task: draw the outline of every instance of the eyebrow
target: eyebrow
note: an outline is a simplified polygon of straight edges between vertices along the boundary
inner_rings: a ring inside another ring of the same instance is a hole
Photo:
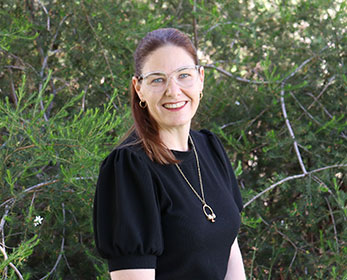
[[[188,66],[183,66],[179,68],[175,69],[175,70],[168,74],[164,73],[166,72],[157,71],[149,72],[145,74],[143,74],[139,77],[141,78],[143,78],[153,75],[160,75],[167,76],[177,71],[186,70],[184,69],[196,67],[198,65],[186,65]]]
[[[154,75],[166,75],[166,73],[158,71],[153,71],[155,72],[150,72],[146,74],[145,75],[145,76]]]

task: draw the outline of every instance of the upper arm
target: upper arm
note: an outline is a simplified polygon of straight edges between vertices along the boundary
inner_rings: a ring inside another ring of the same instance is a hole
[[[155,269],[127,269],[123,270],[120,270],[111,272],[110,275],[112,280],[154,280],[155,278]]]
[[[109,271],[113,271],[127,269],[154,269],[156,265],[156,258],[163,253],[163,244],[160,218],[160,207],[158,203],[154,184],[150,168],[139,155],[131,151],[121,149],[112,154],[101,167],[96,190],[94,202],[94,229],[96,246],[101,256],[108,260],[109,267]]]

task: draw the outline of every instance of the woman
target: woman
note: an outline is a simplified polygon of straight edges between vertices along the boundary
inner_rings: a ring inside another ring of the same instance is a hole
[[[227,156],[218,138],[208,130],[194,131],[189,128],[203,94],[204,69],[198,65],[196,50],[187,36],[176,29],[168,28],[152,31],[144,37],[137,48],[134,56],[136,73],[132,80],[131,98],[134,121],[134,128],[124,142],[119,146],[106,158],[101,167],[94,202],[94,225],[96,245],[102,257],[107,258],[111,279],[152,280],[178,279],[194,280],[245,279],[244,267],[236,236],[240,225],[240,212],[242,208],[242,201],[235,176]]]

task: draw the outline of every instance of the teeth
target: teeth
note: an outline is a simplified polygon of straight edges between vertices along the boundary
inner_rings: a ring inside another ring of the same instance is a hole
[[[165,104],[164,107],[167,108],[172,109],[181,107],[186,103],[184,102],[178,102],[180,103],[169,104]]]

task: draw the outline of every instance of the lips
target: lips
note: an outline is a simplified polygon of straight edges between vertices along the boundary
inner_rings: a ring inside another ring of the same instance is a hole
[[[187,102],[185,101],[181,101],[183,102],[171,103],[167,103],[163,105],[165,108],[170,109],[177,109],[183,107]]]

